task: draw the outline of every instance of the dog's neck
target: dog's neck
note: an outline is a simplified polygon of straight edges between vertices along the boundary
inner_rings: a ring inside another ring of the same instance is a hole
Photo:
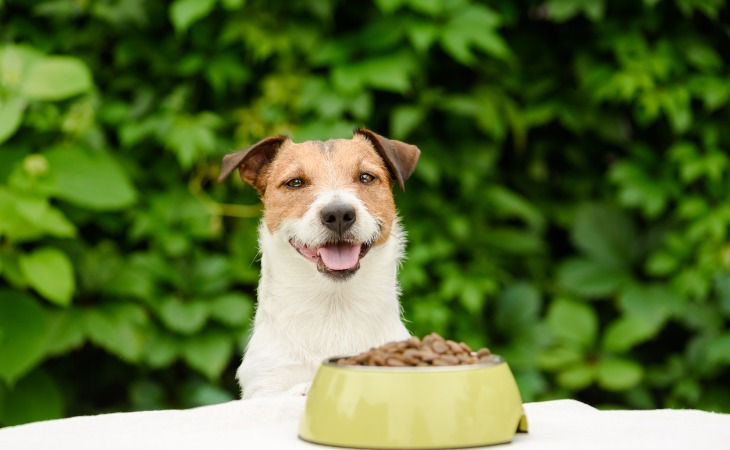
[[[381,321],[400,320],[399,287],[397,281],[397,271],[403,255],[405,236],[396,220],[390,238],[383,244],[373,247],[363,259],[357,272],[346,280],[334,280],[317,271],[316,266],[295,251],[286,238],[269,232],[264,223],[259,226],[259,243],[261,254],[261,277],[258,289],[258,304],[255,323],[264,321],[281,326],[292,320],[305,321],[309,318],[323,330],[331,328],[322,322],[329,320],[340,322],[334,329],[340,329],[349,322],[355,334],[359,328],[382,328],[374,322]],[[317,330],[310,330],[311,337],[316,339]],[[296,339],[309,339],[305,336]]]

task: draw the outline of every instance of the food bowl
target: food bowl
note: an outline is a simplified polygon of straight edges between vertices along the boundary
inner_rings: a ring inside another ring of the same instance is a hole
[[[381,367],[336,365],[337,358],[328,359],[320,366],[309,392],[303,416],[300,423],[299,436],[308,442],[343,447],[401,449],[458,448],[482,446],[510,442],[516,431],[527,432],[528,427],[517,385],[507,363],[497,356],[495,362],[443,367]]]

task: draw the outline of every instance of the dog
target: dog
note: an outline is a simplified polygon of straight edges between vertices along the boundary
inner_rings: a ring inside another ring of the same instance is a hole
[[[258,231],[261,271],[257,292],[257,306],[251,334],[237,376],[244,399],[282,395],[305,395],[319,365],[328,357],[353,355],[390,341],[407,339],[410,335],[403,322],[397,273],[404,254],[405,234],[400,224],[392,193],[394,183],[401,188],[413,172],[421,153],[417,146],[386,138],[363,128],[355,130],[352,139],[294,142],[286,136],[268,137],[248,148],[225,156],[222,163],[219,182],[224,180],[237,168],[242,179],[257,190],[265,208]]]

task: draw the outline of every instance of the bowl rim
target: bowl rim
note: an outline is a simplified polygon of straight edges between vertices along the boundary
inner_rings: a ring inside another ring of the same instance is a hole
[[[482,362],[473,364],[469,364],[446,366],[374,366],[352,365],[340,365],[336,363],[337,359],[350,358],[353,356],[338,356],[326,358],[321,365],[344,370],[366,371],[382,373],[396,373],[400,372],[417,373],[450,372],[457,372],[490,368],[499,366],[506,363],[505,359],[499,355],[492,354],[496,359],[496,361],[490,362]]]

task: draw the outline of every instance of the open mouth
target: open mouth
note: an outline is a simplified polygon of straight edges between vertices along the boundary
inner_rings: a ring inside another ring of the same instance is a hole
[[[330,243],[320,246],[309,246],[305,244],[298,244],[293,240],[289,240],[290,244],[302,255],[306,258],[316,263],[318,271],[327,275],[340,279],[345,278],[355,273],[360,268],[360,260],[369,250],[371,245],[367,243],[362,243],[343,241]]]

